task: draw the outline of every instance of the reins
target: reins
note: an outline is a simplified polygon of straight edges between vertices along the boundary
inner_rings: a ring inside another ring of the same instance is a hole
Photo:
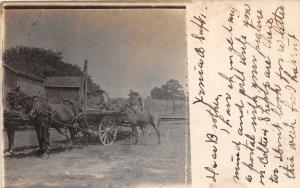
[[[50,115],[44,112],[40,111],[37,113],[41,113],[40,114],[45,116],[57,124],[67,127],[71,127],[75,129],[78,129],[82,131],[87,132],[94,135],[94,136],[98,136],[98,132],[90,130],[91,129],[84,129],[77,126],[75,126],[71,124],[67,124],[57,120],[52,117],[53,114]],[[77,117],[76,115],[72,121],[73,122],[75,118],[77,118],[79,115]],[[79,114],[81,115],[82,113]],[[102,132],[104,132],[103,130]]]
[[[14,115],[15,115],[22,120],[26,121],[30,119],[31,118],[27,117],[29,116],[21,112],[15,110],[11,110],[7,113],[10,113]]]
[[[127,104],[125,104],[125,107],[128,107],[130,109],[136,114],[137,112],[133,107]]]

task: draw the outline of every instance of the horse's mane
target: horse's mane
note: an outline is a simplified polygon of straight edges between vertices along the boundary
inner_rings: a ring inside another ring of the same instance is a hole
[[[83,111],[82,107],[79,102],[76,101],[71,99],[64,99],[62,100],[63,104],[65,104],[71,106],[75,113],[78,114]]]
[[[61,99],[53,98],[39,97],[40,102],[41,102],[45,104],[63,104],[68,106],[73,109],[73,111],[77,114],[78,114],[83,111],[82,107],[79,102],[76,101],[71,99]]]

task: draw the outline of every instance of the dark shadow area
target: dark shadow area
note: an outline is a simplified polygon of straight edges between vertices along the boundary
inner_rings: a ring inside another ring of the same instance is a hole
[[[65,144],[69,141],[65,140],[60,140],[56,141],[53,141],[49,144],[53,143],[60,144]]]
[[[30,157],[35,157],[39,158],[41,156],[39,150],[35,150],[31,151],[27,153],[13,153],[7,156],[4,157],[6,158],[13,158],[20,159]],[[51,148],[49,151],[49,155],[54,154],[56,154],[67,151],[72,150],[72,148],[56,147],[55,148]],[[34,146],[36,147],[32,147],[34,148],[38,148],[38,146]]]
[[[101,145],[101,141],[100,141],[99,137],[92,135],[90,135],[88,136],[81,133],[78,135],[77,135],[74,141],[74,145]],[[131,131],[118,131],[116,139],[114,142],[118,142],[133,138],[132,137],[132,135]],[[60,140],[54,141],[51,143],[60,144],[66,144],[68,142],[65,138],[65,140]]]
[[[13,150],[16,152],[21,152],[27,150],[36,149],[39,147],[37,146],[23,146],[21,147],[17,147]]]
[[[7,158],[13,158],[20,159],[29,157],[33,157],[35,156],[37,157],[39,153],[37,152],[39,151],[35,150],[27,153],[12,153],[9,155],[4,157]]]
[[[131,131],[119,131],[117,135],[116,141],[115,142],[121,141],[129,139],[131,139],[132,135]]]
[[[63,152],[74,149],[82,149],[86,146],[93,145],[101,145],[101,142],[98,137],[94,136],[92,136],[86,137],[85,135],[81,135],[75,139],[74,144],[73,146],[65,148],[64,145],[68,142],[66,139],[53,141],[50,144],[50,148],[52,144],[52,148],[49,150],[49,154],[56,154],[62,152]],[[14,148],[14,153],[13,153],[9,155],[5,156],[5,158],[15,158],[20,159],[28,157],[35,157],[33,156],[39,157],[38,148],[40,148],[37,145],[33,146],[23,146]],[[115,142],[120,142],[126,140],[130,140],[132,136],[130,131],[119,131],[116,138]],[[126,145],[128,145],[133,144],[129,141]]]

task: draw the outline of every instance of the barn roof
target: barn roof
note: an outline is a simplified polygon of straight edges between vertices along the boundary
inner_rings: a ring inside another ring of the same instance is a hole
[[[47,77],[44,82],[44,87],[51,88],[79,88],[81,87],[81,83],[82,77],[80,76],[61,76],[57,77]]]
[[[41,82],[45,81],[44,80],[44,79],[34,74],[29,72],[30,71],[22,70],[18,70],[4,63],[3,62],[3,66],[16,74],[20,76],[21,76],[34,80]]]

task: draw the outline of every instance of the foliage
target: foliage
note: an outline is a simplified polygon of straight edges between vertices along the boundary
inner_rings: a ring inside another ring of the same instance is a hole
[[[165,84],[164,84],[160,87],[154,87],[151,91],[151,97],[155,99],[168,99],[166,100],[175,99],[184,99],[185,97],[184,91],[182,86],[179,82],[178,80],[172,79]]]
[[[82,72],[79,66],[70,64],[63,61],[62,52],[57,52],[50,49],[39,48],[31,47],[17,46],[19,47],[13,47],[8,49],[4,52],[3,61],[7,64],[16,69],[27,72],[32,73],[42,78],[54,76],[81,76]],[[99,86],[93,82],[91,78],[88,75],[88,88],[91,93],[95,92],[95,90],[99,89]]]

